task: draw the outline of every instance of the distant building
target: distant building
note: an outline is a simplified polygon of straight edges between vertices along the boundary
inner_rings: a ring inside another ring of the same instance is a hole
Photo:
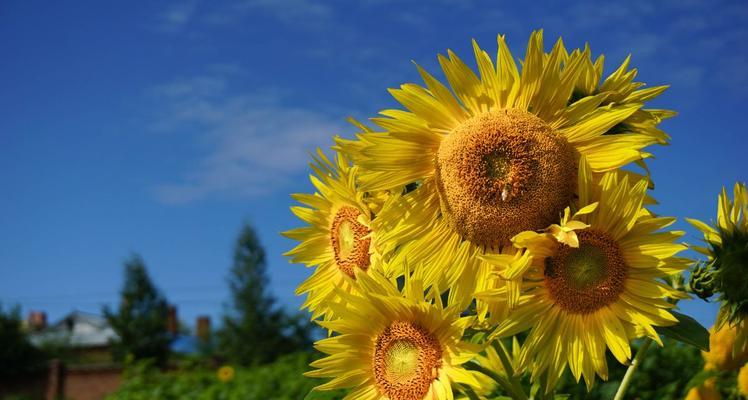
[[[194,335],[184,334],[174,331],[173,332],[173,340],[171,344],[171,349],[172,353],[188,355],[201,353],[212,346],[211,328],[210,317],[206,316],[197,316],[195,328],[196,331]]]
[[[38,323],[34,325],[36,329],[30,333],[30,341],[37,346],[54,346],[64,348],[71,353],[72,357],[86,363],[92,363],[111,362],[111,356],[110,341],[118,339],[117,335],[104,318],[98,315],[78,311],[74,311],[54,324],[46,327],[39,327]],[[30,315],[30,319],[35,318]]]
[[[55,360],[50,363],[46,376],[34,376],[18,382],[11,388],[0,387],[0,398],[4,398],[4,392],[25,394],[29,398],[41,398],[42,394],[47,393],[43,398],[52,399],[62,398],[74,400],[99,400],[116,390],[122,382],[122,365],[113,361],[111,343],[119,338],[105,318],[96,314],[74,311],[52,325],[47,325],[47,314],[42,311],[31,311],[25,325],[28,330],[30,340],[36,347],[54,347],[62,360]],[[172,353],[185,355],[199,353],[210,347],[210,318],[206,316],[198,316],[196,323],[196,335],[190,335],[183,326],[181,332],[177,317],[177,307],[172,305],[169,308],[165,324],[172,338],[171,347]]]
[[[74,360],[83,363],[93,363],[112,362],[110,342],[115,340],[119,337],[110,326],[105,318],[96,314],[74,311],[52,325],[46,326],[46,313],[35,311],[29,314],[27,324],[30,329],[30,339],[33,344],[39,347],[49,345],[67,349]],[[180,354],[194,354],[199,352],[202,346],[210,340],[210,318],[206,316],[199,316],[196,321],[196,334],[192,335],[179,332],[176,306],[170,305],[165,323],[169,332],[172,336],[171,351]]]

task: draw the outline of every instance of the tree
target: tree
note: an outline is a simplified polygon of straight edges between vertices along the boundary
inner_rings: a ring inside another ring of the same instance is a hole
[[[8,381],[28,374],[29,373],[39,371],[45,367],[45,358],[43,353],[31,344],[25,331],[23,330],[19,307],[11,308],[7,313],[0,304],[0,383]]]
[[[223,318],[223,327],[219,334],[219,352],[225,357],[240,365],[254,365],[270,362],[282,354],[297,351],[310,345],[309,325],[297,316],[289,316],[281,309],[275,307],[275,300],[266,290],[267,282],[265,253],[253,228],[246,223],[240,233],[235,246],[233,263],[228,280],[232,301]]]
[[[168,310],[167,301],[152,283],[147,273],[145,264],[140,256],[134,254],[125,263],[125,282],[121,294],[121,302],[116,313],[105,306],[103,312],[108,322],[120,338],[113,343],[113,354],[116,360],[122,360],[129,355],[134,359],[154,359],[157,365],[164,366],[168,358],[171,338],[166,325]]]

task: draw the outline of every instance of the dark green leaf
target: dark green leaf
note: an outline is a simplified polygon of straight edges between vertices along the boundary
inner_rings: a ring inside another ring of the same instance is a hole
[[[670,311],[679,321],[676,325],[665,327],[655,327],[656,331],[660,334],[681,342],[695,347],[704,351],[709,351],[709,332],[694,319],[689,316],[676,312]]]

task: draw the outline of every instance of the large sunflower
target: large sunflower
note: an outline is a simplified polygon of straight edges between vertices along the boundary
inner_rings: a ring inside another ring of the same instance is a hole
[[[394,282],[390,281],[377,271],[367,274],[357,270],[356,275],[361,292],[351,294],[340,292],[341,299],[330,304],[339,319],[321,322],[323,326],[339,334],[316,342],[315,347],[328,356],[312,363],[312,367],[319,368],[304,374],[311,377],[335,378],[315,389],[352,388],[345,399],[365,400],[384,399],[392,400],[453,399],[452,383],[480,386],[476,378],[477,373],[463,369],[460,365],[475,356],[475,346],[461,341],[464,331],[472,317],[459,318],[459,309],[451,306],[444,308],[439,296],[425,296],[422,282],[405,275],[405,283],[401,293]]]
[[[695,271],[691,279],[691,286],[701,297],[709,297],[712,291],[718,293],[721,304],[715,327],[719,331],[725,323],[737,328],[737,335],[733,349],[736,354],[748,351],[748,280],[745,276],[748,272],[748,190],[744,183],[735,183],[733,200],[730,200],[726,189],[724,187],[718,198],[717,223],[713,227],[699,220],[686,219],[703,233],[708,247],[691,246],[708,257],[708,265]],[[698,292],[701,285],[706,286],[706,294]],[[706,279],[706,283],[700,281]]]
[[[647,188],[646,180],[631,182],[626,174],[615,171],[605,173],[599,181],[594,180],[583,159],[580,165],[579,203],[585,206],[572,217],[568,209],[560,223],[545,233],[526,232],[514,238],[533,256],[532,266],[525,275],[518,307],[495,331],[496,337],[511,336],[531,328],[523,347],[520,364],[526,367],[531,365],[534,380],[547,372],[547,387],[551,389],[568,365],[576,379],[584,378],[589,388],[593,385],[595,373],[607,380],[606,348],[610,350],[619,362],[626,363],[631,356],[629,343],[632,338],[647,336],[661,344],[654,327],[674,324],[678,320],[667,310],[675,306],[667,299],[684,298],[683,293],[668,286],[666,279],[686,268],[690,260],[674,256],[687,247],[673,242],[685,233],[678,231],[660,231],[674,222],[675,218],[655,217],[642,206]]]
[[[451,90],[419,67],[426,87],[408,83],[389,92],[408,110],[384,110],[380,118],[372,119],[383,131],[361,133],[356,141],[338,140],[339,146],[349,153],[360,167],[359,182],[364,190],[396,190],[409,184],[411,189],[375,221],[386,244],[381,250],[387,254],[399,248],[397,257],[426,265],[426,283],[452,288],[452,300],[467,304],[474,290],[506,285],[510,308],[519,298],[519,281],[530,260],[510,244],[510,238],[521,232],[543,229],[553,223],[576,196],[577,163],[580,155],[584,155],[595,173],[614,169],[649,156],[643,149],[649,145],[668,140],[653,127],[668,113],[656,111],[641,114],[643,103],[662,92],[663,88],[636,90],[639,85],[631,82],[636,71],[627,71],[628,61],[600,85],[597,71],[602,71],[602,60],[592,64],[589,49],[567,52],[560,38],[550,53],[544,53],[542,31],[532,33],[520,72],[502,36],[498,37],[498,52],[495,64],[487,53],[473,42],[480,78],[451,51],[438,58]],[[507,308],[497,302],[491,306],[479,301],[478,310],[481,317],[488,313],[498,321],[506,315]],[[497,277],[491,273],[495,266],[512,273]],[[646,119],[646,127],[633,124]]]
[[[309,178],[318,192],[311,194],[292,194],[293,198],[305,206],[291,206],[292,213],[309,225],[284,232],[285,236],[300,242],[296,247],[284,254],[293,262],[316,268],[311,276],[297,288],[296,294],[309,293],[303,306],[313,312],[312,320],[330,313],[330,309],[326,305],[337,297],[335,289],[340,288],[347,292],[352,290],[356,270],[366,271],[377,266],[380,260],[377,243],[378,237],[372,228],[371,222],[374,215],[372,208],[379,208],[378,197],[357,190],[355,179],[357,168],[350,165],[348,160],[343,154],[338,154],[333,162],[319,149],[311,166],[314,172]]]

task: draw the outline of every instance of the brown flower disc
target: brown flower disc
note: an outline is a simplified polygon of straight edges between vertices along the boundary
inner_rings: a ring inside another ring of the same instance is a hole
[[[426,329],[416,324],[405,321],[396,321],[391,324],[377,337],[373,360],[373,370],[376,383],[380,391],[391,400],[411,400],[422,399],[428,393],[431,383],[437,378],[442,361],[442,348],[436,337]]]
[[[348,206],[343,206],[338,210],[333,219],[330,230],[330,238],[336,263],[339,269],[351,277],[355,278],[354,269],[357,267],[365,271],[370,267],[370,255],[369,250],[371,239],[368,235],[370,234],[370,229],[356,220],[361,213],[358,209]]]
[[[513,109],[501,110],[479,114],[465,121],[444,138],[438,150],[436,162],[436,173],[443,214],[451,227],[464,238],[479,245],[494,247],[508,243],[513,236],[522,231],[542,229],[558,221],[559,215],[570,202],[575,192],[577,171],[576,158],[572,147],[542,120],[529,112]]]
[[[562,244],[555,255],[546,259],[544,274],[545,285],[556,305],[568,312],[574,314],[588,314],[615,302],[623,291],[628,269],[619,245],[611,236],[604,232],[588,229],[577,231],[580,246],[576,249]]]

